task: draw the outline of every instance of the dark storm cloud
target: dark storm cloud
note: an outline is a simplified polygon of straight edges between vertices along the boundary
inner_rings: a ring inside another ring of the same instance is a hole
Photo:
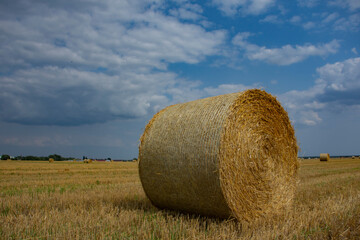
[[[360,105],[360,88],[356,89],[349,89],[345,91],[340,91],[330,90],[325,93],[325,94],[317,96],[317,100],[321,102],[332,104],[335,104],[343,106],[347,106]]]

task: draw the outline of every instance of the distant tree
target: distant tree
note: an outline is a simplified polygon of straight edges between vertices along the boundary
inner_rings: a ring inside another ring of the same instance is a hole
[[[48,158],[52,158],[56,161],[62,161],[63,159],[60,155],[56,154],[51,154],[53,155],[49,155]]]
[[[26,156],[22,159],[25,160],[39,160],[39,157],[30,155]]]
[[[108,160],[112,160],[109,156],[107,159]]]
[[[60,161],[71,160],[75,159],[72,157],[67,157],[67,158],[60,156],[62,155],[54,154],[53,154],[46,157],[47,156],[34,156],[30,155],[26,156],[22,156],[22,155],[14,157],[13,160],[22,160],[43,161],[47,161],[50,159],[48,158],[52,158],[56,161]],[[3,156],[2,154],[1,160],[6,160],[10,158],[10,156],[6,154],[4,154]]]
[[[10,159],[10,156],[6,154],[4,154],[1,156],[1,160],[5,160]]]

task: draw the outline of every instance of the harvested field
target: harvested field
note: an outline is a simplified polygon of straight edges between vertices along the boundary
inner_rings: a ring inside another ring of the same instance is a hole
[[[299,179],[293,207],[281,216],[275,217],[264,222],[260,221],[249,224],[245,222],[238,222],[233,219],[223,220],[176,212],[159,210],[152,206],[142,189],[136,162],[110,164],[99,162],[88,164],[69,162],[55,162],[51,165],[47,162],[15,161],[0,161],[0,239],[36,239],[40,238],[75,239],[265,239],[360,239],[360,159],[332,159],[326,163],[316,160],[300,160]]]

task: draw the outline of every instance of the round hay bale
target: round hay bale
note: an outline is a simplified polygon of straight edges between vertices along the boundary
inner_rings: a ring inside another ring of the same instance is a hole
[[[49,163],[53,163],[54,161],[54,159],[53,158],[49,158]]]
[[[238,93],[228,94],[170,106],[162,110],[153,117],[147,125],[140,140],[139,153],[139,174],[145,193],[154,205],[162,209],[171,209],[226,218],[233,216],[240,220],[250,221],[254,218],[275,214],[282,211],[284,207],[290,204],[294,194],[298,164],[297,156],[298,148],[293,128],[285,111],[275,97],[261,90],[254,89]]]
[[[330,157],[331,156],[327,153],[321,153],[320,156],[320,161],[329,161]]]

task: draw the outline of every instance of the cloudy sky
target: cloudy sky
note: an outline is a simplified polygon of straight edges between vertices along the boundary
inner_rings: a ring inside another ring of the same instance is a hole
[[[179,0],[168,1],[158,0],[71,0],[1,0],[0,8],[0,154],[44,156],[55,153],[65,156],[98,158],[107,157],[126,159],[137,157],[139,138],[152,115],[167,105],[253,88],[261,88],[274,95],[281,101],[293,122],[301,149],[300,156],[316,155],[320,152],[328,152],[333,155],[352,155],[360,152],[360,0],[293,0],[223,0],[201,1]]]

